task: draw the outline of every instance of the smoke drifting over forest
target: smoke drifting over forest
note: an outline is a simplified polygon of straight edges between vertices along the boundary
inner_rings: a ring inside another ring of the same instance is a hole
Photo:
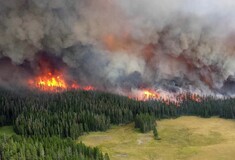
[[[174,92],[181,92],[188,91],[203,94],[221,94],[232,95],[235,91],[235,2],[231,0],[199,0],[195,1],[185,0],[92,0],[0,0],[0,85],[12,89],[15,84],[24,86],[28,78],[35,76],[40,73],[42,68],[48,67],[47,63],[41,63],[41,59],[46,59],[52,68],[65,71],[66,77],[84,85],[89,85],[115,92],[121,92],[125,90],[137,90],[141,88],[150,88],[154,90],[160,90]]]

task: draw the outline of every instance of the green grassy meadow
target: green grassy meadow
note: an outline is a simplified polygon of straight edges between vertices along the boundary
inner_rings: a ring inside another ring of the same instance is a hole
[[[152,132],[143,134],[134,129],[134,124],[130,124],[121,126],[114,126],[106,132],[94,132],[79,138],[78,141],[83,141],[86,145],[93,146],[98,146],[104,152],[109,153],[111,160],[200,160],[233,160],[235,156],[235,120],[227,120],[214,117],[213,118],[185,117],[179,117],[181,118],[157,121],[158,130],[161,140],[154,140]]]
[[[11,126],[3,126],[5,127],[0,127],[0,135],[5,135],[9,136],[14,134],[13,127]]]

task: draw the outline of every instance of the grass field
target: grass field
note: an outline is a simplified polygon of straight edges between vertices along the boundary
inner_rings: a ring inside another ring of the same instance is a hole
[[[142,134],[135,130],[133,124],[121,126],[115,126],[106,132],[95,132],[81,137],[78,141],[82,141],[89,146],[98,146],[103,151],[109,153],[111,160],[183,160],[185,159],[190,160],[231,160],[235,159],[235,121],[216,118],[211,118],[207,119],[195,117],[182,117],[175,119],[157,121],[159,135],[161,140],[158,141],[154,140],[152,132],[146,134]]]
[[[5,127],[0,127],[0,135],[9,135],[9,136],[14,134],[13,127],[11,126],[3,126]]]

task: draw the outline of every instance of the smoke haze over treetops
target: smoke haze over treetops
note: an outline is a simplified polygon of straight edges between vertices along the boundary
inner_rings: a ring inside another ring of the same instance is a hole
[[[148,88],[165,90],[174,92],[185,91],[190,91],[205,94],[231,94],[235,93],[235,2],[231,0],[199,0],[195,1],[185,0],[72,0],[0,0],[0,85],[8,87],[16,83],[24,83],[24,78],[38,74],[38,60],[41,55],[48,55],[49,59],[54,59],[56,66],[66,66],[68,70],[68,76],[84,84],[91,84],[100,88],[125,89],[131,90],[144,87]]]

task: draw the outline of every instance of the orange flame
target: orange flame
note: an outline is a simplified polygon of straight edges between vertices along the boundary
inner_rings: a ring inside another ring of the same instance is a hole
[[[145,89],[144,91],[143,89],[143,94],[142,98],[140,96],[141,99],[145,100],[150,99],[160,99],[160,94],[156,92],[151,90]]]
[[[30,86],[34,86],[32,87],[39,89],[43,91],[60,91],[65,90],[69,87],[68,86],[62,75],[58,74],[54,75],[50,72],[49,72],[44,75],[41,75],[30,80],[29,81]]]
[[[28,83],[31,87],[42,91],[49,92],[59,92],[69,90],[84,90],[88,91],[90,90],[94,90],[96,89],[92,86],[85,86],[83,87],[79,85],[76,83],[69,84],[65,79],[63,75],[64,74],[59,73],[55,74],[53,74],[50,72],[49,72],[44,75],[40,75],[34,78],[29,80]]]
[[[196,102],[201,102],[202,100],[202,98],[197,94],[178,93],[172,93],[164,91],[158,90],[160,91],[156,91],[151,89],[139,89],[141,90],[137,90],[131,91],[133,92],[129,94],[128,97],[131,98],[143,101],[154,100],[159,100],[167,104],[174,104],[178,106],[184,101],[188,99]]]

